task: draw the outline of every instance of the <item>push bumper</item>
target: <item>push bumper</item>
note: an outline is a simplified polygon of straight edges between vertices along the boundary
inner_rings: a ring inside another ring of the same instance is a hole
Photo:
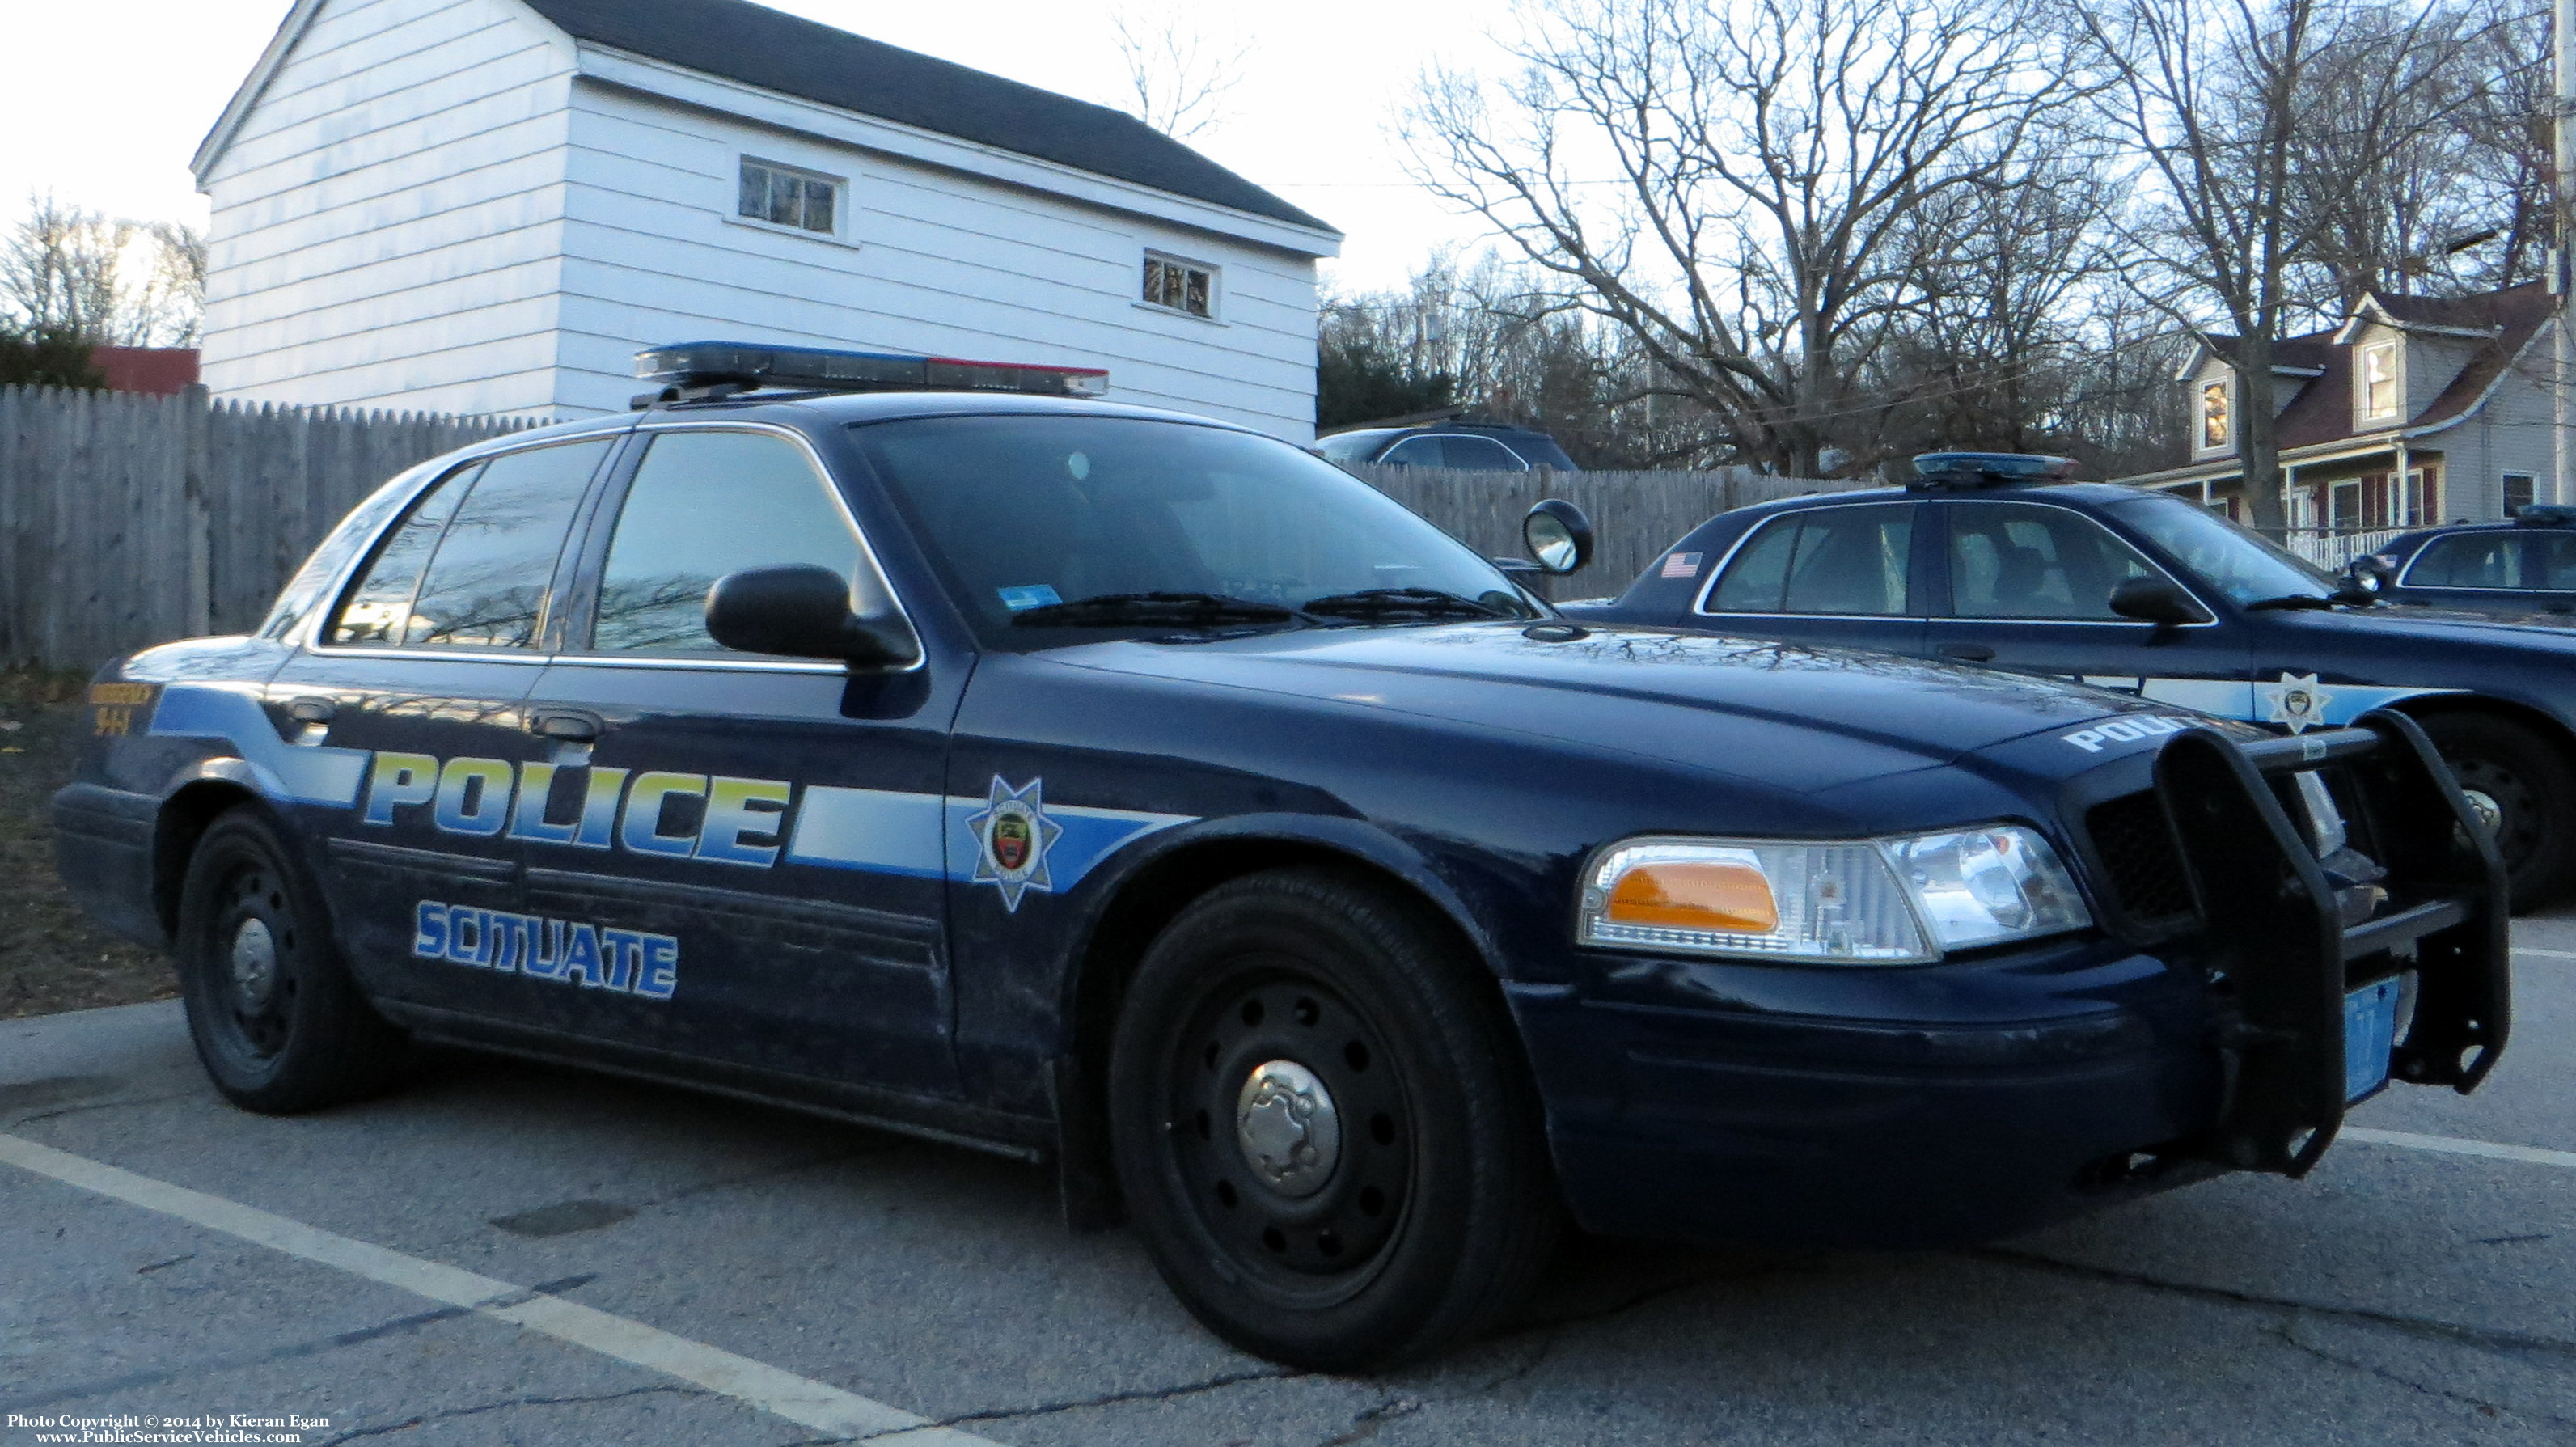
[[[2351,728],[2245,746],[2199,729],[2166,741],[2155,783],[2195,893],[2199,927],[2146,953],[2100,938],[1909,970],[1824,970],[1602,956],[1584,987],[1514,987],[1509,998],[1542,1089],[1563,1190],[1579,1223],[1603,1234],[1781,1244],[1939,1246],[2008,1235],[2121,1199],[2239,1168],[2303,1175],[2330,1144],[2346,1103],[2345,997],[2352,988],[2407,973],[2417,981],[2415,1014],[2390,1053],[2392,1079],[2472,1090],[2503,1048],[2507,1020],[2502,869],[2451,779],[2411,721],[2383,712]],[[2308,830],[2290,823],[2300,771],[2334,769],[2360,844],[2385,868],[2369,918],[2350,924],[2354,883],[2321,863]]]

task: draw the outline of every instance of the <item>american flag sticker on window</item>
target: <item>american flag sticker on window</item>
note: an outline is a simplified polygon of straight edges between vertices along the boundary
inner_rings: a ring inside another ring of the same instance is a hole
[[[1694,578],[1698,572],[1703,556],[1701,552],[1677,552],[1666,555],[1659,574],[1664,578]]]

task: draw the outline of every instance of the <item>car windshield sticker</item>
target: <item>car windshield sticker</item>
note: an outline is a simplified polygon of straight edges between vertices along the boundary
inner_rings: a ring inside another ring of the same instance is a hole
[[[967,820],[981,848],[970,881],[997,885],[1007,912],[1015,912],[1025,890],[1053,893],[1054,886],[1048,867],[1048,854],[1064,830],[1045,814],[1042,778],[1014,790],[997,774],[992,780],[985,808]]]
[[[669,1000],[676,994],[680,943],[671,936],[424,900],[415,905],[413,956],[627,994],[654,1000]]]
[[[359,825],[486,837],[572,850],[655,855],[692,864],[761,868],[797,865],[1003,885],[1012,910],[1025,890],[1069,891],[1114,852],[1147,835],[1194,821],[1196,816],[1050,803],[1039,809],[1039,785],[982,796],[868,789],[633,768],[436,756],[285,742],[255,692],[225,686],[172,684],[163,688],[148,731],[154,736],[208,741],[215,748],[200,768],[246,783],[270,803],[357,811]],[[999,849],[1013,860],[1007,870],[988,868],[987,817],[1003,800],[1023,800],[1038,825],[1023,848],[1007,830]],[[671,797],[698,802],[696,809],[664,809]],[[579,782],[558,790],[558,775],[578,771]]]
[[[1660,576],[1669,579],[1686,579],[1695,577],[1699,569],[1703,556],[1701,552],[1677,552],[1667,555],[1663,562]]]
[[[2191,727],[2192,721],[2169,716],[2141,715],[2103,721],[2085,729],[2059,735],[2062,740],[2091,753],[2100,753],[2107,744],[2133,742],[2163,737]]]
[[[1062,599],[1052,585],[1042,583],[998,588],[997,592],[1004,605],[1013,613],[1061,603]]]
[[[2294,735],[2326,722],[2328,707],[2335,695],[2320,687],[2317,674],[2294,675],[2285,670],[2277,682],[2257,685],[2267,709],[2265,721],[2285,725]]]

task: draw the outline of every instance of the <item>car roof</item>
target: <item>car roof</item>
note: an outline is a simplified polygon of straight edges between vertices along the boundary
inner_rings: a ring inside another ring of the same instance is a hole
[[[1960,489],[1953,488],[1923,489],[1884,487],[1813,493],[1734,509],[1720,516],[1762,515],[1863,502],[1929,502],[1960,499],[1998,501],[2024,500],[2095,506],[2164,495],[2121,484],[2074,482],[2039,485]]]

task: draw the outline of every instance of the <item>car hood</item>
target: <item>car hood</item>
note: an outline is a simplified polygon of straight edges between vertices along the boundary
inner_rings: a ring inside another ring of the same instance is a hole
[[[2576,615],[2543,613],[2501,614],[2404,604],[2386,604],[2366,609],[2315,610],[2296,615],[2304,625],[2351,631],[2354,635],[2382,639],[2401,637],[2424,642],[2469,641],[2491,645],[2534,647],[2554,652],[2576,650]]]
[[[2486,613],[2468,608],[2431,608],[2418,602],[2384,602],[2376,608],[2357,608],[2316,614],[2316,618],[2335,618],[2369,628],[2404,628],[2419,639],[2450,639],[2459,628],[2472,628],[2483,640],[2526,633],[2545,633],[2556,645],[2576,644],[2576,613]]]
[[[2036,732],[2066,730],[2124,712],[2175,714],[2177,710],[2081,686],[1877,653],[1616,626],[1590,627],[1565,642],[1528,637],[1521,623],[1303,630],[1194,642],[1123,642],[1082,645],[1047,652],[1050,661],[1125,674],[1290,695],[1323,706],[1342,705],[1553,737],[1574,747],[1616,749],[1805,792],[1942,763]],[[2086,760],[2084,751],[2068,750],[2070,769]]]

